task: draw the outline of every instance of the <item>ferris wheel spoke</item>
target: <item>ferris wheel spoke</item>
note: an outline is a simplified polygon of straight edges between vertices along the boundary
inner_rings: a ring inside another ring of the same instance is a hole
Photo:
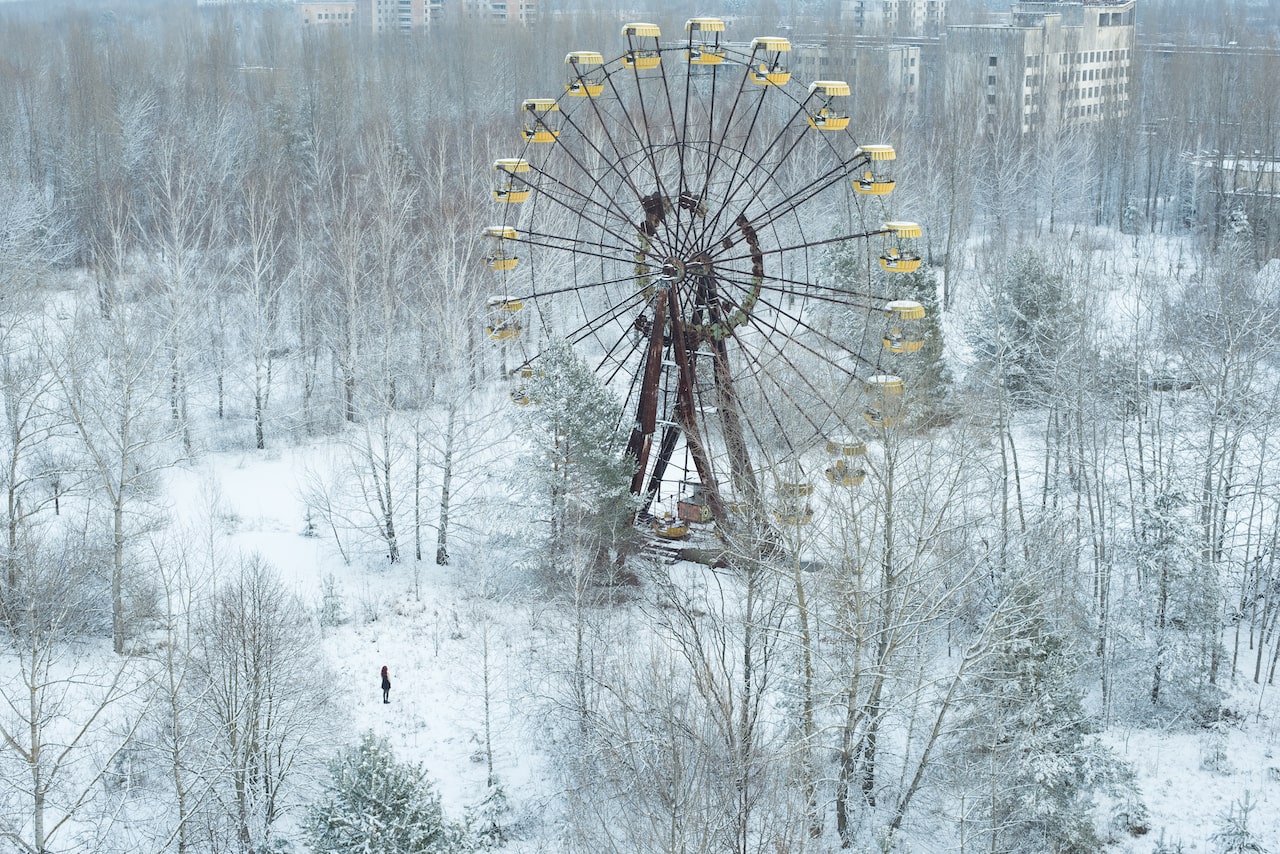
[[[628,162],[629,157],[620,147],[610,130],[613,122],[603,114],[598,98],[590,98],[591,107],[598,124],[617,160],[610,165],[615,170],[621,169],[621,164]],[[642,138],[629,111],[623,105],[623,101],[613,80],[614,75],[618,73],[616,69],[607,73],[606,79],[618,102],[619,107],[637,142],[642,142]],[[635,185],[633,176],[628,170],[622,178],[639,201],[643,200],[645,194]],[[659,192],[665,194],[661,185],[660,173],[650,151],[645,152],[653,172],[653,177]]]
[[[753,255],[740,255],[724,257],[716,254],[711,254],[711,259],[718,264],[744,260],[749,260],[755,253],[763,256],[799,252],[824,246],[849,242],[855,240],[864,240],[893,233],[889,230],[879,229],[874,231],[839,235],[834,237],[812,240],[769,249],[757,249]]]
[[[691,98],[693,75],[686,72],[684,80],[684,93],[678,133],[680,143],[677,147],[678,167],[678,186],[679,198],[683,199],[689,191],[686,176],[686,164],[685,159],[689,128],[689,110]],[[668,108],[671,114],[671,123],[673,128],[677,127],[670,83],[664,66],[662,76],[663,86]],[[683,245],[682,236],[677,228],[676,243],[679,247]]]
[[[637,202],[642,199],[643,193],[634,183],[630,172],[620,165],[625,163],[626,159],[607,130],[609,123],[600,113],[595,98],[591,98],[593,111],[613,152],[612,157],[597,144],[574,119],[573,114],[565,113],[565,123],[577,133],[577,138],[585,145],[607,166],[607,172],[612,174],[617,178],[620,185],[626,187]],[[589,178],[594,188],[605,196],[611,204],[616,206],[618,202],[614,194],[602,185],[598,176],[567,146],[557,146],[582,173]],[[618,214],[623,220],[630,220],[619,207]]]
[[[765,186],[773,183],[778,172],[800,145],[815,139],[835,158],[836,163],[821,175],[802,188],[788,195],[788,199],[801,199],[797,206],[812,197],[814,187],[819,192],[851,174],[853,170],[869,163],[869,156],[858,149],[853,156],[846,158],[842,156],[828,135],[813,130],[807,121],[799,123],[800,116],[807,116],[808,95],[805,99],[798,99],[786,92],[796,106],[796,111],[779,129],[773,141],[764,148],[760,156],[742,176],[741,186]],[[787,149],[780,155],[763,180],[755,180],[756,173],[764,164],[765,158],[778,144],[794,125],[801,129]],[[756,217],[756,226],[762,228],[770,224],[774,218]],[[789,209],[777,211],[779,216],[787,214]],[[843,131],[844,136],[849,137],[848,131]]]
[[[613,370],[602,377],[605,387],[611,386],[616,380],[618,375],[638,353],[640,348],[639,339],[634,336],[621,335],[615,343],[604,355],[597,364],[597,372],[603,372],[606,366],[612,361]],[[618,348],[630,341],[629,350],[620,357],[615,355]],[[633,385],[635,380],[633,376]]]
[[[773,405],[770,390],[782,396],[799,416],[813,428],[815,434],[821,434],[823,426],[813,419],[813,402],[804,403],[796,400],[792,390],[792,384],[782,382],[766,371],[769,363],[752,359],[750,363],[759,365],[759,370],[752,374],[761,392],[762,399],[769,402],[769,407],[779,428],[784,428],[786,424]],[[757,319],[753,318],[751,324],[772,349],[776,360],[786,367],[787,377],[799,377],[817,402],[824,399],[824,393],[813,385],[806,371],[801,370],[790,357],[773,339],[768,328],[761,325]],[[765,375],[770,380],[770,387],[766,387],[764,381]],[[795,449],[788,440],[789,450],[795,454]],[[785,437],[788,431],[781,429],[778,431]],[[858,379],[849,373],[848,378],[852,380]]]
[[[635,281],[635,276],[628,275],[609,280],[602,280],[584,283],[574,283],[563,287],[539,291],[536,287],[530,291],[519,294],[512,294],[507,298],[511,300],[535,300],[565,294],[587,291],[598,288],[604,288]]]
[[[518,240],[521,244],[558,253],[563,253],[614,261],[622,254],[632,255],[641,252],[641,247],[637,245],[616,246],[571,239],[543,232],[523,232]]]
[[[871,311],[883,311],[879,304],[884,298],[875,294],[847,289],[834,285],[827,285],[779,276],[767,275],[762,279],[760,288],[791,296],[809,298],[847,308],[855,308]],[[748,287],[747,283],[751,278],[751,272],[717,264],[717,271],[723,279],[738,283],[743,287]]]
[[[623,97],[614,82],[614,73],[609,74],[607,79],[611,90],[614,94],[635,140],[641,144],[645,159],[649,164],[656,189],[662,198],[670,198],[670,193],[663,183],[661,170],[656,160],[654,143],[644,97],[644,91],[640,84],[640,71],[636,67],[633,71],[636,83],[637,101],[639,111],[640,127],[637,127],[636,119],[624,105]]]
[[[795,314],[787,311],[774,301],[758,296],[754,299],[757,304],[772,311],[777,317],[786,319],[792,325],[810,334],[850,357],[856,362],[861,362],[871,369],[876,369],[876,364],[862,356],[857,350],[853,350],[841,340],[822,331]],[[793,335],[787,335],[788,340],[823,361],[851,377],[857,378],[856,371],[843,367],[832,359]],[[736,308],[740,307],[740,303],[727,296],[721,297]],[[754,323],[759,323],[758,319],[753,315],[749,315]],[[738,283],[740,287],[746,289],[746,284]]]
[[[846,172],[843,166],[837,166],[795,191],[787,194],[771,207],[767,208],[751,221],[753,226],[759,230],[773,225],[784,217],[793,213],[809,201],[839,183],[845,177]],[[704,245],[708,252],[711,247],[720,246],[731,236],[731,229],[727,229],[715,239]]]
[[[882,307],[876,304],[877,297],[853,292],[838,288],[773,277],[765,278],[757,287],[750,283],[749,274],[741,270],[722,270],[721,278],[722,282],[733,282],[737,288],[748,291],[755,286],[762,292],[776,293],[783,296],[805,300],[812,300],[837,309],[855,310],[873,312],[880,312]],[[734,277],[741,274],[741,279]],[[729,273],[736,275],[723,275]]]
[[[599,209],[607,218],[610,214],[625,223],[630,220],[617,205],[612,194],[608,193],[600,184],[598,178],[584,171],[592,180],[592,184],[605,198],[608,204],[603,204],[595,197],[582,191],[569,180],[560,177],[533,165],[529,170],[540,178],[562,190],[569,198],[589,207]],[[525,186],[538,189],[540,193],[557,201],[560,205],[576,212],[581,209],[552,192],[546,187],[524,180]]]
[[[746,375],[758,392],[756,396],[759,402],[768,412],[771,417],[770,428],[763,436],[757,431],[754,419],[746,418],[746,430],[751,433],[755,448],[763,450],[767,448],[780,437],[790,454],[795,452],[788,432],[785,428],[787,423],[776,407],[762,379],[763,367],[757,362],[747,359],[743,359]],[[743,345],[735,329],[732,337],[737,343],[740,351],[744,353],[750,352],[750,348]]]
[[[704,231],[704,233],[712,233],[716,231],[724,214],[731,209],[730,202],[737,194],[736,188],[745,181],[741,170],[750,145],[752,133],[759,122],[765,101],[767,90],[774,87],[765,87],[756,100],[754,112],[746,127],[746,133],[740,140],[736,140],[731,153],[737,155],[728,173],[736,179],[729,193],[717,208],[715,216]],[[722,162],[721,158],[726,140],[726,136],[722,136],[719,147],[714,153],[712,169],[714,165]],[[750,66],[744,71],[743,86],[748,81],[750,73]],[[708,186],[711,182],[711,175],[709,170]]]
[[[707,147],[705,175],[697,198],[700,203],[707,200],[710,188],[713,184],[717,164],[721,162],[733,127],[738,108],[747,89],[750,73],[750,63],[742,63],[742,75],[729,110],[720,128],[719,139]],[[712,66],[712,108],[714,108],[714,95],[718,89],[717,82],[720,65]],[[714,111],[710,114],[714,118]],[[707,140],[710,144],[710,135]]]
[[[858,169],[859,159],[855,158],[847,162],[841,162],[834,165],[821,175],[804,186],[788,194],[774,208],[768,208],[756,219],[758,227],[765,227],[792,213],[805,204],[844,180]]]
[[[803,103],[799,103],[797,110],[780,128],[772,141],[763,148],[760,154],[745,171],[741,171],[741,161],[735,167],[735,171],[740,177],[737,187],[725,200],[721,210],[746,210],[759,196],[760,188],[774,185],[776,174],[804,139],[805,131],[801,132],[781,154],[761,180],[756,178],[758,172],[762,169],[765,159],[773,152],[788,130],[805,111]],[[738,191],[744,188],[756,188],[747,201],[738,205]],[[767,225],[772,221],[762,221],[757,217],[757,228]],[[808,131],[807,122],[804,127]]]
[[[597,334],[599,328],[606,323],[614,321],[622,314],[634,308],[634,304],[648,300],[642,293],[637,292],[596,315],[585,320],[581,325],[564,336],[567,341],[572,344],[580,343]]]
[[[629,229],[623,229],[621,233],[609,223],[607,215],[611,213],[617,217],[618,221],[630,227],[630,221],[617,209],[602,205],[563,182],[545,173],[539,173],[577,199],[581,202],[589,202],[592,207],[606,214],[606,219],[601,219],[593,215],[583,208],[581,204],[576,205],[543,187],[538,189],[539,197],[544,197],[574,218],[584,221],[627,246],[633,251],[638,251],[640,247],[629,240]],[[528,184],[531,188],[536,185]]]
[[[773,310],[777,316],[785,318],[799,328],[830,345],[845,355],[873,370],[877,368],[877,363],[866,358],[839,339],[823,332],[794,314],[783,309],[778,303],[761,297],[759,303]],[[828,355],[824,354],[792,334],[788,340],[830,366],[854,379],[860,379],[853,369],[842,366]],[[757,322],[753,317],[753,322]]]

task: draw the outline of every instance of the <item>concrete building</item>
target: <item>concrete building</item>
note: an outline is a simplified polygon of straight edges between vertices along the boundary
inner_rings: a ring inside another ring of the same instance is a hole
[[[829,37],[823,40],[798,40],[793,46],[792,68],[798,79],[808,82],[816,80],[842,80],[850,84],[855,93],[871,93],[896,102],[904,115],[916,112],[920,106],[922,49],[919,44],[852,37]]]
[[[427,0],[356,0],[358,26],[372,33],[422,31],[427,23]]]
[[[508,21],[528,24],[538,19],[538,0],[465,0],[465,13],[470,17],[484,19]]]
[[[944,49],[948,98],[982,93],[990,121],[1009,120],[1019,123],[1024,133],[1083,126],[1129,114],[1135,46],[1135,0],[1041,0],[1015,4],[1007,21],[991,25],[947,26]]]
[[[510,21],[528,24],[538,19],[538,0],[356,0],[358,25],[372,33],[420,31],[445,18],[462,17],[487,20]]]
[[[348,28],[355,24],[356,6],[355,0],[348,0],[348,2],[301,2],[296,5],[304,28],[319,27],[335,27]]]
[[[925,36],[941,34],[946,22],[946,0],[842,0],[840,8],[841,25],[845,32],[863,36],[869,35],[890,36]]]

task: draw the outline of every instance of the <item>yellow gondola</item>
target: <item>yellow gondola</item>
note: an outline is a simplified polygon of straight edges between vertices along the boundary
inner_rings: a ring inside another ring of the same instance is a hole
[[[779,484],[777,491],[777,505],[774,512],[774,517],[779,523],[789,525],[804,525],[810,523],[814,515],[808,501],[814,490],[813,485],[802,481],[785,481]]]
[[[522,300],[507,296],[494,296],[489,299],[487,304],[488,320],[485,328],[489,338],[501,341],[513,340],[519,338],[522,332],[522,325],[519,315],[523,308]]]
[[[523,139],[529,143],[552,143],[558,139],[560,131],[558,120],[560,112],[558,104],[554,99],[527,99],[522,102],[522,110],[524,114]]]
[[[854,188],[858,193],[866,195],[887,195],[894,189],[895,181],[890,175],[882,171],[880,164],[894,160],[897,156],[894,148],[889,145],[863,145],[858,152],[868,158],[867,167],[860,176],[854,179]]]
[[[879,258],[880,266],[888,272],[907,273],[914,272],[920,268],[922,260],[917,251],[915,241],[923,236],[921,228],[917,223],[899,221],[885,222],[883,228],[891,237],[890,242]]]
[[[924,329],[921,322],[926,316],[925,308],[918,302],[910,300],[895,300],[886,304],[884,310],[888,318],[888,327],[883,339],[883,346],[892,353],[917,353],[924,345]]]
[[[826,441],[826,453],[833,458],[833,464],[825,469],[824,474],[831,483],[842,487],[856,487],[865,480],[866,474],[862,461],[866,454],[866,443],[858,439],[845,437],[832,437]]]
[[[517,268],[519,261],[518,256],[514,255],[507,245],[507,241],[515,241],[520,238],[515,228],[507,226],[491,226],[484,230],[483,237],[490,240],[495,241],[493,247],[485,254],[484,259],[485,266],[492,270],[499,271],[507,271]]]
[[[837,131],[846,129],[850,120],[848,113],[843,107],[844,100],[852,91],[845,81],[814,81],[809,88],[809,99],[817,98],[817,108],[808,112],[808,122],[810,127],[825,131]]]
[[[864,481],[867,475],[866,470],[860,467],[856,468],[852,466],[844,459],[838,459],[830,466],[825,469],[825,477],[836,486],[847,488],[857,487]]]
[[[532,366],[528,365],[523,365],[519,371],[520,383],[510,393],[510,397],[513,402],[520,406],[526,406],[532,403],[533,399],[529,394],[527,383],[535,375]]]
[[[640,70],[654,69],[660,65],[661,57],[659,47],[659,42],[661,35],[660,29],[657,25],[646,23],[631,23],[624,26],[621,34],[627,39],[628,48],[622,59],[624,67]],[[652,39],[652,44],[646,44],[646,40]]]
[[[868,405],[864,412],[864,418],[871,426],[884,429],[897,426],[901,422],[902,398],[905,388],[901,378],[894,375],[877,375],[869,378],[866,382]]]
[[[531,196],[531,187],[526,183],[515,176],[527,174],[530,170],[530,165],[526,160],[515,158],[502,158],[494,162],[495,180],[493,190],[493,198],[500,203],[518,203],[526,201]]]
[[[667,511],[659,515],[652,524],[653,531],[659,538],[670,540],[678,540],[687,537],[689,533],[689,528],[687,523]]]
[[[568,67],[567,81],[565,85],[566,91],[570,96],[581,97],[597,97],[603,92],[605,76],[602,56],[599,52],[589,51],[575,51],[567,54],[565,62]]]
[[[784,54],[790,52],[791,45],[788,39],[776,37],[757,37],[751,42],[752,54],[751,64],[749,72],[752,82],[761,85],[770,85],[781,86],[789,82],[791,74],[784,61]]]
[[[690,65],[719,65],[725,60],[726,52],[720,41],[720,34],[725,31],[725,24],[723,20],[715,18],[693,18],[686,21],[685,28],[689,38],[686,58]]]

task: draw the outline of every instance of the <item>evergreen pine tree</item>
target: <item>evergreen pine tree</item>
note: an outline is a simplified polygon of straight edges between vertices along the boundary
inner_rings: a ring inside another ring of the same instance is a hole
[[[1063,636],[1053,629],[1038,587],[1026,580],[1011,580],[1007,614],[987,664],[968,679],[958,716],[957,737],[976,802],[984,805],[993,850],[1042,854],[1086,854],[1100,849],[1093,822],[1095,790],[1118,777],[1119,760],[1090,737],[1095,728],[1082,706],[1082,691],[1076,683],[1072,653]]]
[[[870,364],[880,365],[885,372],[903,376],[912,397],[912,406],[918,421],[935,421],[946,418],[945,406],[952,379],[943,356],[945,348],[937,276],[927,263],[914,273],[887,273],[859,247],[849,245],[835,250],[827,261],[823,285],[863,293],[871,281],[870,291],[889,299],[915,300],[925,308],[926,316],[921,322],[923,345],[917,353],[892,355],[881,346],[887,327],[887,319],[879,312],[850,312],[843,308],[833,309],[829,316],[821,319],[821,308],[815,314],[817,326],[830,329],[829,334],[847,343],[865,342],[864,351],[858,354]]]
[[[946,405],[952,378],[944,356],[945,343],[941,319],[937,278],[932,267],[926,264],[917,271],[905,274],[885,274],[884,293],[891,293],[898,299],[914,300],[924,307],[926,313],[925,320],[921,321],[923,342],[921,349],[914,354],[894,356],[891,361],[881,362],[894,373],[903,377],[911,397],[913,421],[925,423],[936,423],[947,418]]]
[[[1222,816],[1219,827],[1211,837],[1219,854],[1268,854],[1249,826],[1249,817],[1255,806],[1247,792],[1244,800],[1233,803],[1226,814]]]
[[[444,854],[465,851],[469,846],[462,830],[445,820],[439,798],[421,766],[397,762],[387,741],[367,731],[359,743],[340,754],[330,766],[331,776],[322,799],[311,807],[303,829],[312,851],[318,854],[351,854],[355,852],[377,852],[381,854]]]
[[[977,315],[979,322],[968,335],[979,364],[998,368],[1005,388],[1016,406],[1031,406],[1053,393],[1055,382],[1055,368],[1062,353],[1069,345],[1068,336],[1079,326],[1073,318],[1077,310],[1066,277],[1052,267],[1048,259],[1025,247],[1010,254],[1002,266],[1003,272],[987,294],[986,304]]]
[[[571,538],[594,554],[598,568],[604,570],[610,563],[609,550],[625,548],[634,501],[629,489],[636,462],[624,456],[626,433],[622,430],[621,406],[596,375],[564,342],[556,342],[543,351],[526,388],[532,404],[519,412],[533,441],[532,458],[527,469],[532,475],[523,483],[533,501],[549,504],[550,550],[554,556]]]

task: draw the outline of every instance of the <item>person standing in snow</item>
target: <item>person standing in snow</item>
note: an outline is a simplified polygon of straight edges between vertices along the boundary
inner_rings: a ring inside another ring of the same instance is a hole
[[[391,686],[391,684],[388,673],[388,667],[384,665],[381,669],[381,685],[384,705],[385,704],[389,703],[389,693]]]

